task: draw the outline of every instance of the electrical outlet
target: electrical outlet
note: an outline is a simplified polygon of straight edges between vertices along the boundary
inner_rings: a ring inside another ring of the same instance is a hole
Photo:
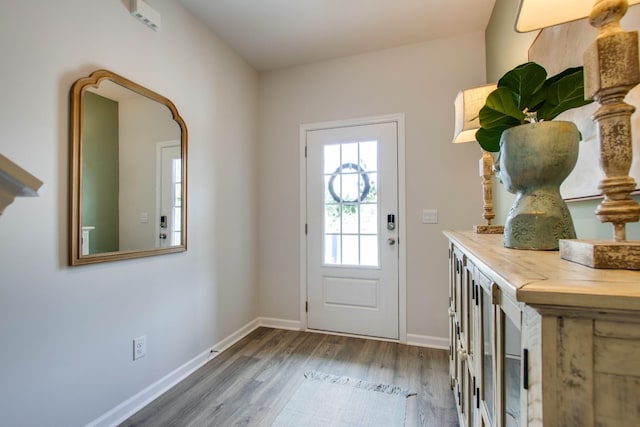
[[[134,339],[133,342],[133,360],[136,360],[146,355],[146,336],[141,336],[139,337]]]

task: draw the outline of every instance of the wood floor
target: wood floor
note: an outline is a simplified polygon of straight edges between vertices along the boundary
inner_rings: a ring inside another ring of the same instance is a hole
[[[211,426],[270,426],[302,381],[304,372],[316,369],[330,374],[348,376],[375,382],[394,384],[417,392],[417,396],[408,397],[406,426],[429,426],[446,427],[458,425],[453,394],[449,387],[448,372],[448,353],[445,351],[372,340],[305,332],[259,328],[212,360],[126,421],[120,426],[188,426],[192,427]]]

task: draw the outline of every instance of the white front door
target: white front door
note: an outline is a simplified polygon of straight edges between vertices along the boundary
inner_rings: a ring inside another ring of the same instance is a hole
[[[391,122],[306,131],[307,156],[306,160],[307,268],[307,327],[313,329],[395,339],[399,339],[399,314],[398,225],[398,178],[398,122]]]

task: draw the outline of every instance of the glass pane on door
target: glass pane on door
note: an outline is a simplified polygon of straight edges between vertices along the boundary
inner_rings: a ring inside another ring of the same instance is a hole
[[[379,266],[378,230],[377,178],[378,160],[377,155],[378,141],[352,141],[343,143],[323,146],[323,166],[325,187],[324,208],[324,265]]]
[[[182,226],[182,219],[181,215],[182,211],[182,195],[181,191],[182,187],[182,163],[180,158],[176,159],[173,159],[172,166],[172,182],[173,186],[172,203],[172,225],[171,246],[180,245],[181,241]]]

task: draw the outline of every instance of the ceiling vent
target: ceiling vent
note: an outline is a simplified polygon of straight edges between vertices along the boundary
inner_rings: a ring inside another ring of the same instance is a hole
[[[130,0],[130,11],[132,15],[151,28],[156,31],[159,29],[161,21],[161,17],[159,13],[155,10],[152,7],[142,0]]]

